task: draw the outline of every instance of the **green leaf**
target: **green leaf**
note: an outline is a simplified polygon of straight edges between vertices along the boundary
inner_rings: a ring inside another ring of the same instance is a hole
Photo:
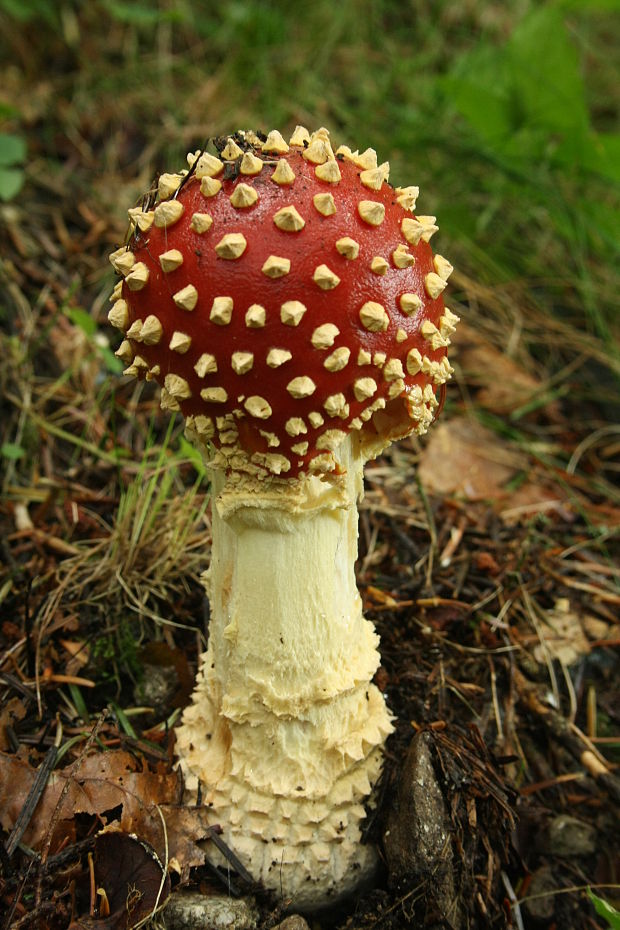
[[[115,702],[110,702],[110,705],[117,719],[118,725],[123,732],[131,738],[138,739],[137,734],[124,710]]]
[[[24,179],[24,173],[20,169],[14,168],[4,168],[0,167],[0,199],[6,201],[10,200],[18,194],[22,187]]]
[[[589,118],[586,103],[584,83],[580,71],[577,50],[569,40],[562,13],[550,6],[542,6],[528,14],[515,29],[507,45],[507,62],[521,122],[531,126],[542,127],[552,132],[566,133],[571,132],[583,133],[589,126]]]
[[[443,85],[451,102],[460,113],[485,140],[492,144],[510,135],[512,127],[510,90],[503,56],[501,50],[488,46],[483,46],[463,56],[456,62],[450,74],[443,80]]]
[[[0,119],[5,120],[13,119],[19,116],[19,111],[16,106],[6,101],[0,101]]]
[[[568,11],[579,13],[588,12],[618,12],[618,0],[557,0],[557,4],[558,8]]]
[[[109,347],[103,346],[100,349],[102,355],[107,369],[111,374],[119,374],[123,371],[124,366],[120,359],[115,356],[112,350]]]
[[[108,11],[117,21],[135,25],[152,25],[156,23],[159,18],[160,13],[158,7],[150,7],[123,2],[114,2],[114,0],[110,0],[105,5]]]
[[[84,722],[88,724],[90,719],[86,703],[79,687],[74,684],[68,684],[69,689],[73,703],[78,713]]]
[[[179,452],[183,458],[188,459],[192,464],[195,470],[200,477],[204,477],[206,474],[206,470],[203,458],[194,446],[193,446],[181,435],[178,440]]]
[[[19,459],[25,455],[25,449],[17,444],[8,442],[1,445],[0,449],[0,453],[4,458],[15,461]]]
[[[484,142],[503,155],[512,158],[534,160],[549,160],[559,146],[577,151],[590,133],[589,113],[587,109],[584,84],[580,71],[578,53],[570,41],[560,10],[550,6],[544,6],[530,12],[518,25],[503,47],[482,44],[458,58],[442,84],[451,102]]]
[[[88,312],[81,308],[73,307],[66,310],[67,314],[71,321],[83,331],[87,336],[92,337],[96,333],[97,327],[95,322]]]
[[[0,10],[10,16],[21,22],[28,22],[35,17],[48,23],[49,24],[56,23],[57,19],[56,6],[58,5],[50,0],[0,0]]]
[[[587,891],[589,897],[593,904],[598,915],[606,920],[609,926],[613,930],[620,930],[620,912],[602,898],[598,897],[589,887]]]
[[[555,154],[555,161],[564,165],[577,165],[583,169],[613,182],[620,183],[620,133],[600,133],[590,132],[577,140],[569,138],[558,148]]]
[[[25,141],[22,137],[12,134],[0,133],[0,165],[7,166],[22,164],[25,159],[27,150]]]
[[[110,15],[119,22],[121,22],[138,27],[143,26],[154,26],[164,21],[177,21],[185,18],[182,12],[173,9],[167,10],[161,10],[157,5],[143,4],[132,2],[123,2],[123,0],[106,0],[105,6]]]

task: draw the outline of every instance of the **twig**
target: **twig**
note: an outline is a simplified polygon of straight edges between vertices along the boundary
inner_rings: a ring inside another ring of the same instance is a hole
[[[566,773],[534,783],[525,786],[518,791],[522,797],[526,797],[544,790],[550,788],[556,787],[561,784],[574,781],[580,781],[585,777],[584,772],[576,772]]]
[[[31,872],[34,860],[31,860],[11,903],[5,924],[3,930],[12,930],[10,929],[16,925],[13,922],[13,917],[23,894]]]
[[[7,855],[11,857],[15,851],[28,825],[45,789],[50,774],[54,767],[58,752],[59,745],[56,741],[48,750],[41,764],[37,770],[33,783],[24,804],[6,844]],[[59,723],[57,732],[62,733]]]
[[[234,853],[221,838],[219,834],[221,828],[217,827],[210,827],[209,832],[210,838],[217,848],[230,863],[241,878],[249,884],[254,884],[254,880],[247,870]]]
[[[514,915],[518,930],[524,930],[524,926],[519,903],[511,883],[506,873],[502,869],[501,873],[501,877],[509,899],[511,904],[511,909]]]
[[[162,873],[162,878],[155,903],[153,907],[152,915],[160,907],[160,901],[168,872],[169,856],[168,834],[164,816],[159,805],[155,805],[161,821],[164,838],[164,860]]]
[[[563,743],[576,760],[599,782],[616,802],[620,804],[620,780],[613,774],[604,758],[596,747],[576,725],[567,720],[557,711],[543,702],[537,693],[537,688],[515,667],[513,673],[515,683],[521,699],[532,713],[537,715],[548,731],[556,738]]]

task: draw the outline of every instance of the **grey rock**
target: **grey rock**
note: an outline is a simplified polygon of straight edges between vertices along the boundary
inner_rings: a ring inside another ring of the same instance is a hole
[[[555,905],[555,897],[553,893],[558,887],[558,882],[549,866],[542,866],[532,876],[523,907],[527,914],[533,919],[541,921],[548,921],[553,917]]]
[[[274,930],[310,930],[310,927],[306,920],[300,915],[291,915],[272,929]]]
[[[166,930],[255,930],[259,920],[259,913],[254,899],[249,897],[236,899],[221,894],[205,895],[195,892],[175,892],[171,897],[163,913],[163,919]]]
[[[597,831],[595,826],[571,816],[563,814],[551,819],[541,837],[540,845],[541,851],[553,856],[568,857],[590,856],[596,852],[597,844]]]
[[[174,667],[166,667],[148,664],[144,666],[144,673],[141,680],[134,690],[134,697],[140,703],[152,707],[156,713],[169,708],[170,701],[179,685],[178,677]]]
[[[431,890],[440,911],[446,916],[454,930],[462,926],[462,917],[458,904],[453,875],[453,860],[448,813],[442,792],[435,775],[430,749],[432,737],[423,731],[413,738],[401,775],[399,787],[388,815],[384,844],[391,887],[411,887],[433,876]]]

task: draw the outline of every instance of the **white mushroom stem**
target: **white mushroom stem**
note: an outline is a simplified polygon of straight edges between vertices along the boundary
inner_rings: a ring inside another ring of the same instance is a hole
[[[194,697],[177,732],[177,748],[189,791],[195,793],[200,782],[204,803],[213,808],[213,822],[222,825],[224,838],[254,877],[298,907],[323,905],[353,890],[374,869],[375,851],[360,842],[366,803],[381,769],[381,746],[392,727],[382,694],[370,681],[379,664],[378,637],[371,623],[363,617],[354,575],[358,525],[357,503],[363,492],[363,459],[357,434],[351,433],[336,453],[345,474],[328,482],[316,476],[259,491],[256,480],[249,485],[228,483],[221,473],[213,472],[213,542],[211,566],[206,581],[211,607],[208,651],[203,658]]]

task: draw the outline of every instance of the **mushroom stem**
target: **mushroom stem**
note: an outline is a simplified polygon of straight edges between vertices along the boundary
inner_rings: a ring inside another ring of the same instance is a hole
[[[358,435],[352,432],[336,453],[342,474],[327,481],[314,476],[265,488],[233,481],[213,470],[213,541],[211,565],[206,582],[211,605],[209,648],[203,659],[193,700],[177,733],[177,747],[189,790],[195,792],[199,779],[205,802],[213,807],[213,820],[222,825],[225,839],[254,877],[301,907],[322,905],[352,891],[374,869],[375,851],[360,842],[364,806],[381,770],[381,746],[392,727],[383,696],[370,681],[379,664],[378,637],[371,623],[363,617],[353,569],[357,553],[357,503],[363,492],[363,453]]]

